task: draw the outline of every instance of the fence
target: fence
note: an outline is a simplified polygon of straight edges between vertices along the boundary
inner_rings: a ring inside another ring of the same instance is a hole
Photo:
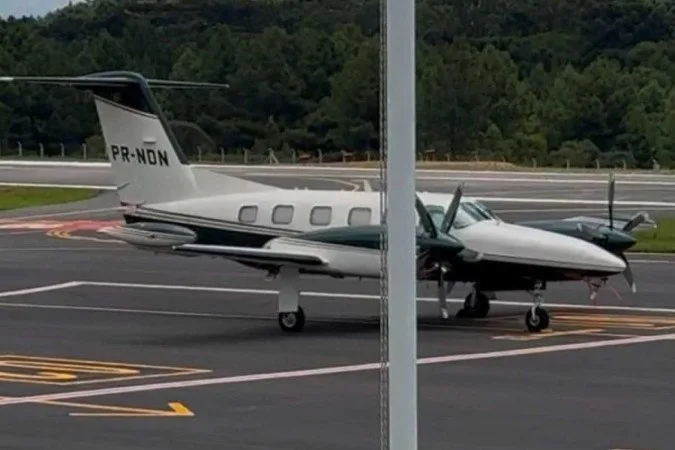
[[[325,153],[319,149],[312,153],[295,151],[277,151],[270,149],[262,153],[244,149],[233,151],[220,147],[215,151],[203,151],[200,146],[187,154],[188,159],[194,163],[233,164],[271,164],[345,164],[376,165],[379,160],[379,151],[353,152],[346,151]],[[46,145],[40,144],[27,148],[19,141],[14,146],[8,145],[0,146],[0,159],[11,159],[81,161],[106,161],[107,159],[102,148],[90,149],[86,143],[75,146],[62,143]],[[580,167],[571,165],[569,159],[562,167],[548,164],[539,164],[536,158],[532,158],[530,164],[511,162],[502,157],[495,159],[481,159],[477,152],[471,157],[447,154],[438,154],[432,149],[417,154],[417,161],[424,163],[456,163],[470,167],[472,163],[478,166],[486,165],[529,168],[595,169],[595,170],[612,169],[624,170],[635,169],[625,159],[616,164],[603,166],[599,160],[589,167]],[[653,159],[649,170],[657,172],[663,170],[657,160]]]

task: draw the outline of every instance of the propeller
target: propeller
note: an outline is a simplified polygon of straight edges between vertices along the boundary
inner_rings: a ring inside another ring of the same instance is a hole
[[[417,194],[415,196],[415,207],[417,212],[420,217],[421,223],[425,232],[426,232],[434,239],[438,237],[438,232],[429,212]]]
[[[608,195],[608,202],[609,224],[609,228],[614,230],[613,217],[614,204],[615,190],[615,176],[612,171],[609,178]]]
[[[415,208],[420,217],[421,224],[425,232],[433,239],[439,239],[439,231],[434,222],[429,211],[417,194],[415,197]],[[449,207],[444,216],[441,227],[441,232],[447,235],[454,222],[461,201],[464,185],[463,183],[458,186],[455,192],[453,199]],[[418,256],[417,263],[418,271],[423,269],[432,253],[430,250],[423,250]],[[444,272],[442,266],[439,271],[439,283],[442,279]]]
[[[644,223],[649,223],[654,224],[654,222],[646,211],[641,211],[632,216],[630,220],[626,223],[622,229],[622,231],[629,233],[640,225]]]
[[[444,216],[441,227],[441,232],[448,235],[451,228],[457,215],[457,211],[460,205],[464,187],[464,182],[457,187],[450,205]],[[425,231],[433,238],[438,238],[439,232],[434,223],[430,213],[417,194],[415,197],[415,208],[420,217],[421,223]]]
[[[434,263],[432,268],[426,270],[431,271],[438,270],[437,286],[438,290],[438,300],[441,314],[444,319],[448,318],[447,302],[446,297],[454,283],[450,284],[446,293],[446,286],[444,282],[445,274],[452,269],[444,264]],[[440,228],[440,232],[449,236],[449,232],[456,218],[458,209],[460,205],[464,187],[463,182],[457,188],[450,204],[444,215]],[[421,223],[426,233],[433,239],[442,239],[443,237],[439,235],[439,230],[433,220],[429,211],[418,196],[416,194],[415,206],[420,218]],[[418,273],[424,269],[433,253],[434,252],[430,249],[419,252],[417,260],[417,265]],[[476,259],[476,255],[471,256]]]
[[[460,205],[463,193],[464,187],[464,183],[461,183],[457,188],[453,197],[453,199],[444,217],[441,227],[441,231],[446,234],[448,234],[453,224],[457,214],[457,211]]]
[[[615,175],[612,171],[609,178],[608,199],[609,229],[613,231],[614,229],[614,209],[615,187]],[[649,219],[647,212],[635,214],[631,219],[620,231],[627,233],[644,222]],[[626,268],[623,274],[633,293],[636,293],[636,285],[631,267],[624,253],[622,251],[617,254],[626,264]]]

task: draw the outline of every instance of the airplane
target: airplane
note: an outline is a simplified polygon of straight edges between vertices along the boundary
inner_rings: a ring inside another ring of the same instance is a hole
[[[627,265],[624,275],[633,293],[638,292],[630,265],[624,253],[638,242],[630,233],[637,228],[647,226],[655,228],[657,224],[646,211],[640,211],[629,217],[615,218],[614,210],[615,185],[616,181],[613,171],[609,175],[608,194],[608,219],[580,216],[561,219],[533,220],[515,222],[516,224],[553,232],[582,239],[599,246],[623,259]],[[595,300],[597,291],[589,293],[591,301]],[[607,281],[606,277],[595,281],[604,285]]]
[[[127,208],[123,213],[124,223],[101,231],[133,246],[150,251],[188,256],[207,255],[224,258],[264,271],[280,280],[277,311],[280,328],[284,331],[302,331],[306,315],[299,303],[298,278],[300,274],[312,274],[343,278],[381,278],[380,245],[384,230],[380,217],[380,193],[371,191],[298,190],[285,189],[191,166],[167,119],[152,93],[152,89],[227,89],[225,84],[146,79],[141,74],[125,71],[113,71],[74,77],[50,77],[10,76],[0,77],[0,82],[19,82],[68,86],[93,92],[95,104],[120,203]],[[585,240],[541,229],[504,222],[485,206],[463,195],[463,184],[453,193],[417,193],[414,200],[418,217],[417,246],[418,280],[436,280],[441,316],[448,318],[446,296],[457,282],[474,284],[463,308],[476,308],[485,315],[490,304],[479,299],[493,298],[496,291],[525,290],[533,296],[533,304],[524,317],[528,331],[539,332],[549,326],[550,316],[543,306],[543,292],[548,282],[601,279],[624,272],[627,266],[623,259]]]

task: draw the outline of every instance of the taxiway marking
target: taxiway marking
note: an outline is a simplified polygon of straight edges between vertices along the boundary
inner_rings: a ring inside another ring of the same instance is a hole
[[[90,404],[59,401],[43,401],[34,403],[47,405],[73,407],[73,408],[94,410],[106,412],[86,413],[69,413],[69,416],[78,417],[186,417],[195,415],[192,411],[180,402],[172,402],[168,403],[170,410],[151,409],[143,408],[115,406],[110,405]],[[10,399],[13,397],[0,397],[0,399]]]
[[[540,333],[535,333],[523,332],[519,334],[511,334],[498,336],[494,336],[492,339],[499,340],[526,341],[541,340],[548,338],[581,335],[594,335],[604,331],[604,329],[596,328],[598,329],[586,329],[566,331],[544,331]]]
[[[167,403],[171,411],[163,410],[157,410],[137,408],[102,405],[95,405],[78,403],[62,402],[43,402],[49,404],[63,406],[69,406],[88,409],[103,410],[108,412],[88,413],[69,413],[69,416],[78,417],[190,417],[196,415],[180,402],[173,402]]]
[[[106,185],[81,185],[59,184],[35,183],[23,183],[19,182],[15,183],[11,182],[0,182],[0,186],[25,187],[32,187],[55,188],[85,189],[102,190],[116,190],[116,186]]]
[[[209,370],[167,366],[156,366],[144,364],[133,364],[103,361],[57,358],[8,354],[0,356],[0,381],[38,384],[61,385],[76,385],[166,377],[170,377],[209,373]]]
[[[171,290],[180,290],[210,292],[232,293],[250,295],[277,295],[278,291],[272,289],[268,290],[247,288],[237,288],[202,286],[153,284],[143,283],[135,283],[88,281],[71,281],[69,282],[39,287],[0,292],[0,298],[27,295],[43,292],[87,286]],[[581,310],[604,311],[627,311],[670,314],[675,314],[675,308],[601,305],[589,305],[547,302],[546,306],[556,308],[563,308]],[[327,292],[301,291],[301,296],[311,297],[378,300],[380,295]],[[519,306],[532,307],[532,302],[523,302],[492,300],[490,304],[506,306]],[[437,299],[433,297],[418,297],[416,301],[437,303]],[[448,303],[464,303],[464,298],[447,298]],[[51,305],[23,304],[27,307],[48,307]],[[19,303],[6,303],[1,306],[19,306]]]
[[[0,292],[0,298],[16,296],[28,295],[38,293],[71,288],[80,286],[81,284],[75,281],[39,287],[21,289],[8,291]]]
[[[140,392],[146,392],[171,389],[228,384],[247,383],[259,381],[269,381],[283,379],[292,379],[326,375],[331,375],[379,370],[382,366],[380,362],[352,365],[328,367],[310,369],[240,375],[169,382],[116,387],[19,397],[8,399],[0,399],[0,406],[32,403],[48,401],[56,401]],[[422,358],[417,360],[417,365],[427,365],[480,360],[522,356],[544,354],[566,351],[623,346],[644,343],[661,342],[675,339],[675,333],[655,336],[647,336],[579,343],[543,346],[510,350],[450,355]]]
[[[57,217],[64,217],[76,215],[83,215],[96,214],[105,212],[122,211],[126,208],[119,206],[121,207],[114,207],[80,210],[75,210],[62,212],[38,214],[16,217],[10,217],[0,220],[0,223],[7,222],[25,221],[30,220]]]
[[[648,329],[656,331],[662,331],[675,328],[675,317],[660,317],[648,316],[626,315],[584,315],[572,313],[556,312],[554,319],[570,325],[590,326],[588,325],[602,326],[608,328],[625,328]]]
[[[277,295],[279,290],[269,290],[259,289],[179,285],[150,284],[144,283],[102,282],[94,281],[74,281],[77,285],[68,287],[91,286],[147,289],[176,290],[233,293],[251,295]],[[546,302],[546,306],[550,307],[589,310],[630,311],[675,314],[675,308],[621,306],[601,305],[587,305]],[[301,291],[300,295],[308,297],[380,300],[380,296],[372,294],[361,294],[329,292]],[[532,302],[523,302],[491,300],[491,304],[495,305],[532,307]],[[437,299],[433,297],[418,297],[417,301],[437,303]],[[464,298],[448,298],[447,303],[464,303]]]

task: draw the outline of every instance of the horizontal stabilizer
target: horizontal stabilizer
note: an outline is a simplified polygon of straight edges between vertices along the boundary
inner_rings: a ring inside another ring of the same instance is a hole
[[[323,266],[328,263],[316,255],[271,250],[262,248],[256,248],[195,244],[185,244],[183,245],[174,246],[174,251],[180,253],[187,253],[203,255],[220,256],[234,261],[276,266],[287,266],[291,265],[303,267],[316,267]]]
[[[32,84],[44,84],[59,85],[79,87],[119,87],[140,82],[136,77],[114,73],[102,73],[75,77],[35,76],[0,76],[0,82],[10,83],[17,82],[22,82]],[[154,79],[142,79],[150,88],[179,89],[225,89],[229,88],[229,84],[212,83]]]

